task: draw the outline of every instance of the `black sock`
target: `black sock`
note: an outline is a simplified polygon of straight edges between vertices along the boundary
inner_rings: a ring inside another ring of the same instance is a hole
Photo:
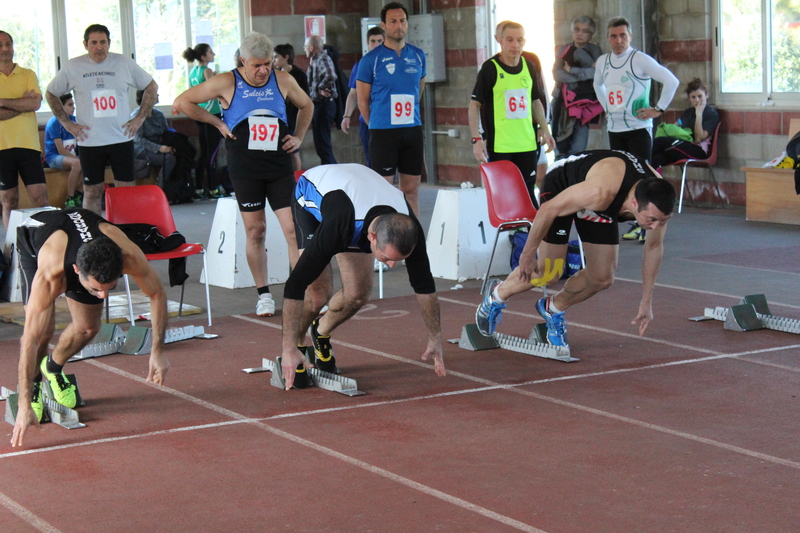
[[[52,360],[52,353],[47,358],[46,367],[48,372],[52,374],[57,374],[61,373],[63,369],[63,365],[59,365]]]
[[[267,294],[271,293],[270,292],[269,285],[257,288],[257,292],[259,296],[266,293]]]

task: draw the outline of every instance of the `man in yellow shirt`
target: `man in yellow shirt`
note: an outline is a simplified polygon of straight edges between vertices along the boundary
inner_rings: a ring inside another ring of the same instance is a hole
[[[47,190],[41,155],[41,147],[38,135],[38,128],[35,112],[41,106],[42,96],[36,75],[33,71],[21,67],[13,62],[14,52],[13,39],[10,34],[0,31],[0,199],[3,209],[3,225],[7,228],[10,211],[19,207],[18,175],[21,175],[29,196],[34,206],[43,207],[48,205]]]

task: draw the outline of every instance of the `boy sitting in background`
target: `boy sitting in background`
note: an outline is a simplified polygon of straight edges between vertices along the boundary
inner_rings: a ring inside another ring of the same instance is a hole
[[[64,208],[82,207],[82,171],[80,161],[76,153],[77,144],[74,136],[63,127],[55,116],[48,121],[45,130],[45,161],[50,168],[61,170],[69,170],[67,185],[67,196]],[[77,122],[74,114],[75,104],[71,93],[60,96],[61,104],[72,122]]]

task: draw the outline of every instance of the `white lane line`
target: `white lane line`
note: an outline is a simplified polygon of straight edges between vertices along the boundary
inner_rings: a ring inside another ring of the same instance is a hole
[[[711,439],[630,418],[571,402],[525,390],[513,389],[514,392],[549,402],[633,425],[712,446],[728,451],[800,470],[800,462],[793,461],[765,454]]]
[[[389,471],[320,445],[279,429],[260,423],[256,423],[268,432],[311,449],[395,482],[464,509],[522,531],[530,533],[547,533],[542,530],[529,525],[470,502],[393,473]]]
[[[39,531],[46,533],[60,533],[60,531],[48,523],[14,501],[4,494],[0,492],[0,504],[25,522]]]
[[[121,376],[150,386],[221,414],[234,418],[236,421],[251,424],[276,435],[370,472],[451,504],[522,531],[530,533],[546,533],[544,531],[491,510],[477,505],[378,467],[278,429],[235,412],[168,387],[151,384],[141,377],[94,360],[87,360],[86,362]]]
[[[790,371],[795,372],[800,372],[800,368],[786,365],[779,364],[747,357],[738,357],[740,360],[751,363],[760,365],[767,366]]]
[[[462,393],[504,389],[546,401],[569,407],[630,424],[699,442],[722,449],[782,465],[800,469],[800,463],[750,450],[710,439],[637,420],[551,397],[520,389],[520,387],[544,383],[589,377],[595,377],[635,371],[697,363],[722,359],[739,359],[751,355],[800,348],[800,344],[787,346],[767,348],[729,354],[719,354],[707,357],[662,363],[633,368],[612,370],[586,374],[536,380],[514,385],[506,385],[462,374],[467,379],[483,383],[490,386],[458,392]],[[397,356],[347,343],[338,343],[358,350],[414,364],[420,363]],[[236,314],[236,318],[243,318],[253,323],[265,325],[278,329],[281,327],[261,321]],[[421,397],[414,399],[425,399]],[[375,405],[381,404],[377,401]]]
[[[141,438],[146,437],[170,434],[224,426],[245,423],[255,421],[252,419],[244,419],[242,420],[235,420],[206,424],[174,428],[167,430],[161,430],[144,433],[98,439],[67,444],[20,451],[0,454],[0,459],[10,458],[14,457],[55,451],[86,446]]]

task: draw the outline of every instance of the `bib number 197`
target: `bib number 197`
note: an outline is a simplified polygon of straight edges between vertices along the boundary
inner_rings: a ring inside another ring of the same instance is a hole
[[[279,126],[277,117],[270,117],[252,116],[248,118],[249,132],[250,132],[248,146],[249,150],[256,150],[273,151],[277,150]]]

